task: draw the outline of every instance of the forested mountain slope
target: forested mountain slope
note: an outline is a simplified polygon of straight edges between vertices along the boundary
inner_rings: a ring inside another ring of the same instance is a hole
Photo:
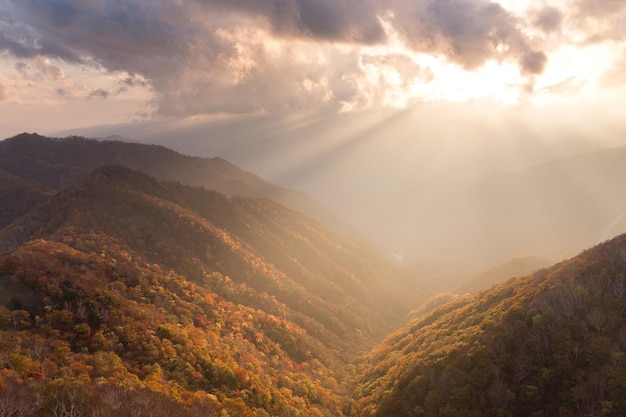
[[[44,188],[33,183],[0,171],[0,229],[8,224],[18,217],[26,213],[33,208],[44,201],[54,193],[53,190]]]
[[[36,134],[23,133],[14,137],[0,141],[0,170],[51,189],[60,190],[76,184],[95,169],[105,165],[118,165],[135,169],[161,180],[178,181],[184,184],[203,187],[216,190],[230,196],[237,195],[254,198],[267,198],[284,204],[338,230],[353,232],[354,230],[342,222],[325,207],[306,194],[287,189],[267,182],[252,173],[245,171],[221,158],[202,158],[183,155],[165,147],[112,140],[101,141],[79,137],[70,137],[62,139],[44,137]]]
[[[175,406],[181,409],[175,415],[218,415],[223,411],[231,416],[274,415],[345,415],[349,409],[348,387],[353,375],[350,358],[402,320],[408,304],[401,273],[360,244],[274,202],[227,197],[217,192],[170,183],[162,183],[128,168],[106,166],[24,215],[0,231],[3,254],[0,258],[0,365],[4,377],[0,398],[28,398],[36,391],[39,411],[56,416],[53,407],[77,405],[100,415],[120,415],[135,410],[151,411],[146,405],[154,402],[157,415],[168,415]]]
[[[586,251],[574,258],[524,278],[516,278],[476,294],[460,297],[415,319],[386,339],[360,366],[359,386],[355,392],[357,416],[473,416],[626,416],[626,234]]]

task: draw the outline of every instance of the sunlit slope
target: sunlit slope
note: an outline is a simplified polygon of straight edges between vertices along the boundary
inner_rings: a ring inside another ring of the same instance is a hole
[[[458,298],[411,321],[401,330],[393,334],[361,364],[359,386],[355,392],[357,400],[356,415],[363,416],[570,416],[598,415],[623,416],[626,412],[626,348],[624,303],[626,296],[626,234],[568,260],[524,278],[516,278],[479,293]]]
[[[0,401],[43,416],[55,416],[52,410],[77,407],[87,415],[215,416],[223,415],[258,416],[287,416],[310,411],[315,414],[341,416],[346,396],[344,362],[333,360],[317,340],[283,314],[272,312],[285,307],[269,296],[255,295],[265,301],[265,309],[258,309],[241,304],[240,286],[216,274],[206,281],[219,281],[220,293],[230,293],[230,301],[214,292],[208,284],[198,285],[175,272],[166,270],[109,241],[101,253],[86,253],[57,242],[36,240],[0,257],[0,294],[13,294],[9,299],[0,298],[0,349],[3,367],[0,371]],[[103,238],[94,234],[90,237],[103,245]],[[27,397],[28,403],[15,401]]]
[[[175,410],[175,415],[220,415],[261,416],[324,415],[343,416],[348,412],[350,384],[354,375],[350,360],[401,321],[409,302],[401,273],[364,246],[272,201],[231,198],[217,192],[171,183],[162,183],[146,175],[123,167],[104,166],[76,185],[59,193],[0,231],[0,336],[0,400],[8,391],[3,388],[10,385],[15,398],[30,398],[44,414],[52,405],[87,397],[84,410],[116,410],[125,415],[143,409],[147,401],[155,405],[154,415],[168,415],[162,410]],[[69,392],[80,397],[64,397]]]
[[[255,198],[267,198],[283,203],[297,211],[302,212],[332,227],[353,232],[326,208],[307,195],[272,184],[249,172],[245,171],[221,158],[203,158],[187,156],[161,146],[117,141],[100,141],[77,137],[70,137],[63,139],[55,139],[33,134],[24,133],[0,142],[0,169],[45,187],[61,190],[77,183],[89,173],[99,167],[111,164],[124,166],[144,172],[160,180],[177,181],[185,184],[214,189],[228,195],[236,195]]]
[[[333,345],[346,347],[369,335],[378,334],[388,325],[398,320],[407,306],[408,292],[398,290],[405,283],[399,270],[350,238],[331,231],[318,223],[269,200],[231,199],[217,192],[170,183],[161,183],[141,173],[120,167],[106,166],[89,176],[77,186],[67,190],[5,229],[0,239],[3,250],[16,248],[35,237],[63,242],[79,250],[100,252],[110,240],[150,262],[175,271],[200,284],[208,274],[219,272],[242,286],[240,297],[250,296],[253,303],[261,303],[254,294],[266,293],[285,305],[289,314],[312,332],[321,332]],[[246,287],[250,287],[253,295],[248,294]]]

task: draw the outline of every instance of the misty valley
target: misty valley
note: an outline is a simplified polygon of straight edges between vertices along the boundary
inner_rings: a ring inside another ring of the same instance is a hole
[[[620,192],[626,177],[626,148],[615,147],[546,158],[516,170],[486,172],[452,178],[439,175],[393,187],[375,182],[335,201],[335,207],[294,189],[272,183],[220,157],[188,156],[166,147],[111,137],[105,140],[71,136],[62,139],[24,133],[0,141],[0,417],[228,416],[427,417],[569,417],[626,415],[626,234],[626,194]],[[320,161],[319,166],[302,168],[333,177],[333,171]]]

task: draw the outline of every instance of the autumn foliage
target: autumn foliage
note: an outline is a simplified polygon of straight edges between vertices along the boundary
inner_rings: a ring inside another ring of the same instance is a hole
[[[103,167],[78,185],[58,194],[2,230],[1,239],[5,254],[0,257],[0,362],[6,395],[18,398],[36,395],[36,410],[50,416],[106,415],[113,402],[136,415],[150,412],[148,404],[158,404],[164,416],[176,408],[183,410],[175,415],[229,415],[233,416],[294,415],[346,415],[349,411],[349,392],[355,369],[349,364],[352,356],[401,319],[405,301],[398,293],[402,275],[356,242],[270,201],[229,198],[213,191],[161,182],[127,168]]]
[[[132,169],[103,165],[83,179],[86,163],[71,175],[71,187],[59,187],[59,182],[72,170],[50,162],[45,152],[58,152],[53,139],[44,150],[31,146],[42,138],[26,134],[0,146],[0,163],[27,174],[36,182],[0,173],[0,343],[0,417],[215,416],[494,417],[625,416],[626,407],[626,235],[593,248],[572,259],[525,277],[518,277],[471,295],[439,294],[424,302],[429,294],[417,282],[361,244],[273,201],[243,198],[173,182],[164,183]],[[101,161],[93,151],[94,142],[75,138],[62,145],[82,149],[88,163]],[[23,159],[11,160],[6,152],[12,146],[18,146]],[[40,185],[46,179],[63,190],[55,194]],[[150,148],[155,156],[172,155],[157,147]],[[69,157],[60,153],[53,160],[62,161]]]
[[[478,293],[457,298],[414,319],[402,329],[393,334],[360,365],[359,387],[355,390],[357,416],[534,416],[626,416],[626,303],[626,235],[586,251],[577,257],[525,278],[517,278]]]

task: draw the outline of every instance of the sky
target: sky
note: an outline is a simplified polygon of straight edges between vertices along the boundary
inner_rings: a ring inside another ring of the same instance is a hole
[[[375,108],[414,108],[429,103],[487,103],[525,111],[545,108],[565,119],[574,109],[594,123],[600,117],[620,118],[626,95],[626,2],[619,0],[490,1],[486,0],[21,0],[0,0],[0,136],[7,137],[26,130],[47,133],[86,126],[165,120],[187,120],[194,117],[251,115],[338,114]]]

